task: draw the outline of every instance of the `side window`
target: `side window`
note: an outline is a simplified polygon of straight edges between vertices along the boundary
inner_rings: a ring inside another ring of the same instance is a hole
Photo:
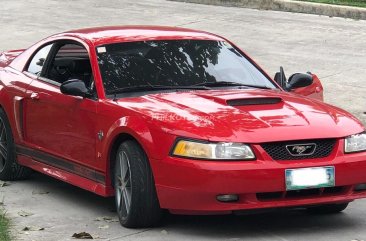
[[[51,48],[53,44],[49,44],[40,49],[34,56],[31,61],[27,69],[27,71],[36,75],[39,75],[43,67],[43,65]]]
[[[87,87],[91,87],[93,80],[92,75],[92,71],[88,53],[86,49],[82,45],[68,43],[61,46],[58,50],[54,57],[50,62],[50,66],[47,72],[45,77],[61,84],[66,81],[72,79],[78,79],[84,81]]]

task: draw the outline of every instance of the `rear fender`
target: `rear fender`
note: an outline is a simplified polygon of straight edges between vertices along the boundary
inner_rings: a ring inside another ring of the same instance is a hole
[[[23,49],[19,49],[17,50],[12,50],[0,53],[0,67],[5,67],[9,65],[12,61],[13,60],[20,54],[25,50]]]

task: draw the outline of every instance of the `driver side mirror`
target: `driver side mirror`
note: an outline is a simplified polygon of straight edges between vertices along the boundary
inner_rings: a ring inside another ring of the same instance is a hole
[[[91,95],[89,89],[88,89],[83,81],[78,79],[70,79],[72,80],[68,80],[61,84],[60,89],[61,93],[68,95],[75,96],[80,96],[84,98],[86,97],[90,97]]]

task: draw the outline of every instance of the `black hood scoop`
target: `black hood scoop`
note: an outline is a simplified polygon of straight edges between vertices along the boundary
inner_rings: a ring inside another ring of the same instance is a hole
[[[283,99],[275,97],[273,98],[252,98],[238,99],[228,100],[227,103],[230,106],[239,106],[256,105],[262,105],[277,104],[283,101],[281,100]]]

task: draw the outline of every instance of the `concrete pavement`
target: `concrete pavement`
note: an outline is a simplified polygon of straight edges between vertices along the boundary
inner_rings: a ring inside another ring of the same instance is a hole
[[[62,1],[50,0],[1,0],[0,31],[0,50],[20,48],[27,47],[36,41],[51,34],[75,28],[105,25],[142,24],[172,25],[205,30],[222,35],[232,40],[242,48],[272,75],[278,70],[280,65],[284,66],[287,74],[309,71],[318,74],[325,88],[326,102],[339,106],[353,113],[366,123],[366,119],[362,112],[366,111],[366,89],[364,82],[366,71],[366,21],[345,19],[302,14],[202,5],[154,0],[128,1],[66,0]],[[4,197],[5,207],[9,216],[13,219],[13,229],[19,240],[70,240],[73,233],[85,231],[102,240],[290,240],[341,240],[366,239],[366,201],[356,201],[344,214],[329,216],[312,216],[299,212],[286,212],[238,217],[227,216],[221,217],[192,217],[170,216],[163,227],[154,229],[132,230],[122,228],[117,222],[95,221],[104,216],[116,218],[113,208],[113,200],[105,199],[66,184],[41,175],[37,175],[28,181],[15,182],[8,186],[0,187],[0,198]],[[39,231],[20,231],[27,226],[46,229]],[[30,212],[34,215],[25,217],[19,216],[20,211]]]
[[[251,241],[255,240],[262,241],[307,241],[311,240],[324,241],[337,241],[366,240],[366,201],[356,201],[349,206],[344,213],[336,215],[310,215],[300,211],[282,211],[271,213],[253,215],[235,216],[168,216],[161,227],[152,229],[128,229],[121,227],[117,220],[112,198],[106,199],[78,188],[43,175],[37,174],[31,180],[10,183],[10,185],[0,188],[0,196],[4,196],[5,207],[13,223],[13,233],[17,236],[17,240],[33,241],[57,241],[76,240],[71,237],[74,233],[83,232],[88,232],[97,240],[123,241],[128,240],[148,241],[195,240],[206,241],[204,240]],[[45,228],[39,231],[21,231],[26,227],[35,230]],[[24,213],[31,215],[26,217],[19,216]],[[102,218],[107,218],[106,222]]]
[[[357,7],[353,7],[341,5],[324,4],[311,2],[302,1],[284,0],[260,0],[262,1],[254,0],[169,0],[172,1],[185,2],[194,3],[214,5],[248,8],[266,10],[282,11],[300,13],[314,14],[319,15],[323,15],[333,17],[340,17],[356,19],[361,19],[366,20],[366,8]]]

